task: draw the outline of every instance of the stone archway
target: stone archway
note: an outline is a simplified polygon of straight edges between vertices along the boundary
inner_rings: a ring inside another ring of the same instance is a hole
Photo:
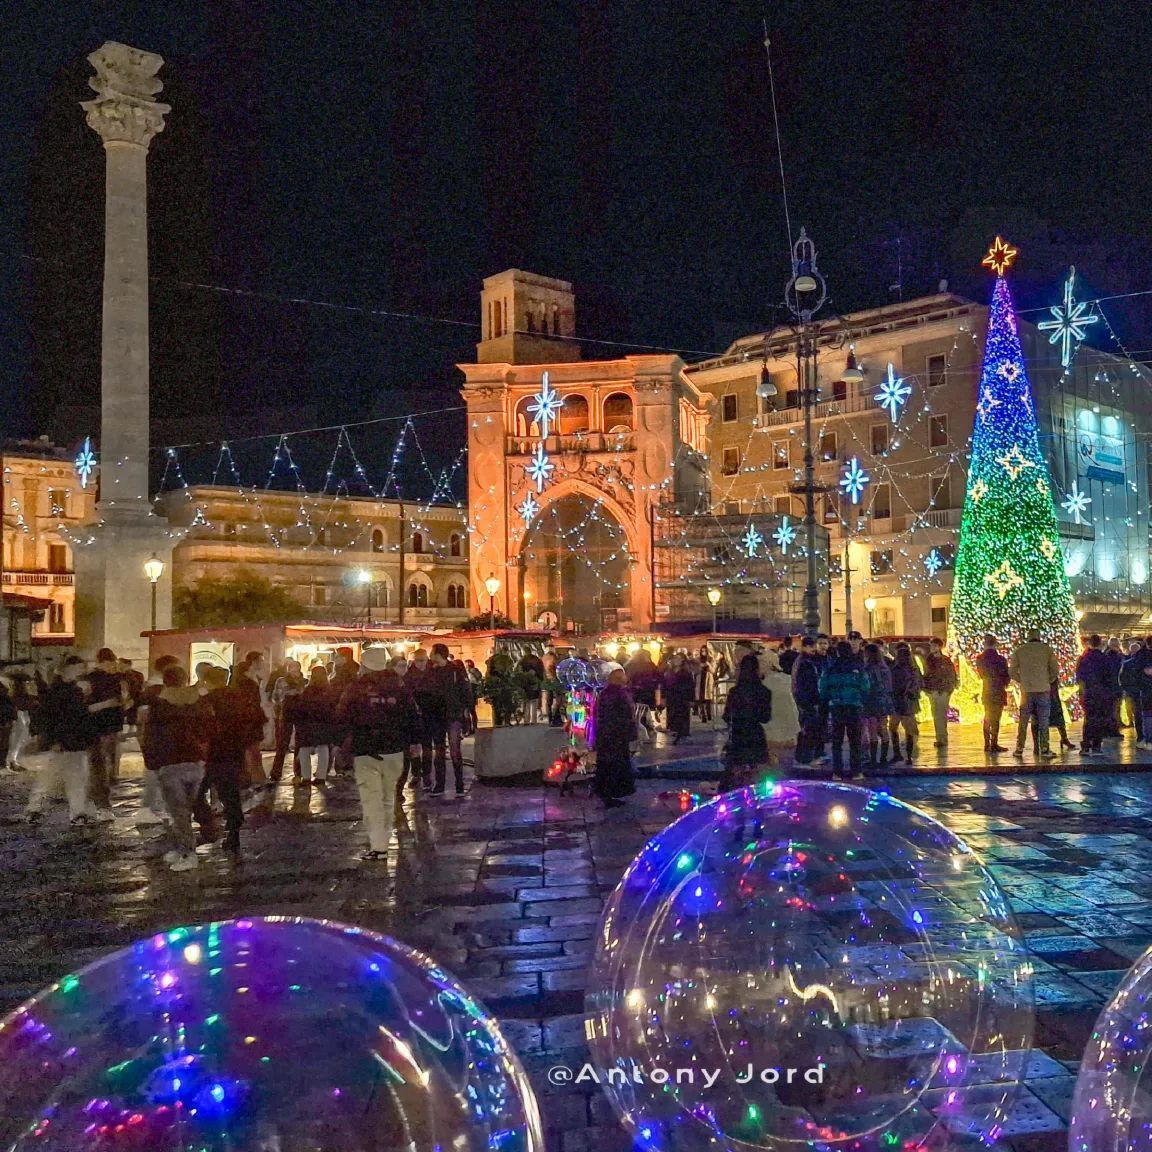
[[[530,621],[538,620],[542,612],[554,612],[563,631],[575,622],[585,634],[615,629],[632,621],[632,547],[626,517],[587,485],[565,485],[565,490],[546,503],[521,539],[518,554],[522,592],[528,593],[526,614]]]

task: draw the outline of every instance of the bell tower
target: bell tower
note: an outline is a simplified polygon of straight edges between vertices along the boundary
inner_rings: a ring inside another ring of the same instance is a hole
[[[572,285],[568,282],[514,269],[484,279],[481,296],[482,340],[477,346],[477,362],[511,364],[567,363],[581,360],[580,350],[575,341],[575,303]]]

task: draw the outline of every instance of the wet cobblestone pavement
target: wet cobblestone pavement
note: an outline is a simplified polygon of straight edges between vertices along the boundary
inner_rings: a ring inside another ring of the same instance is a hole
[[[555,1088],[546,1081],[549,1066],[583,1063],[583,986],[602,900],[646,839],[678,814],[668,782],[646,781],[633,804],[608,813],[585,797],[561,798],[552,790],[478,787],[464,800],[422,800],[407,807],[389,868],[357,860],[362,844],[354,786],[341,780],[324,793],[281,787],[271,821],[245,830],[245,852],[240,864],[208,846],[195,873],[171,874],[159,859],[163,843],[125,819],[103,829],[72,832],[59,809],[37,830],[20,820],[26,776],[0,776],[0,856],[5,884],[0,899],[0,1007],[6,1010],[61,975],[156,930],[243,914],[291,914],[333,918],[385,931],[428,951],[484,999],[523,1058],[540,1096],[550,1149],[559,1152],[624,1149],[630,1143],[595,1086]],[[1062,1150],[1074,1071],[1097,1013],[1130,965],[1152,940],[1152,775],[1067,775],[976,777],[924,776],[886,781],[891,793],[935,815],[982,853],[1009,896],[1037,961],[1037,1048],[1027,1086],[1002,1142],[1017,1152]],[[117,786],[116,808],[124,817],[135,812],[140,782],[129,778]]]

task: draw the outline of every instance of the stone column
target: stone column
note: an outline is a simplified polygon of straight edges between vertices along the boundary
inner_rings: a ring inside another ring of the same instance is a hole
[[[122,656],[138,660],[148,652],[140,633],[150,627],[150,590],[143,566],[154,552],[167,566],[158,588],[158,627],[167,627],[170,619],[171,557],[172,540],[165,522],[152,514],[149,496],[149,310],[146,165],[149,143],[162,128],[169,107],[152,99],[163,87],[156,75],[163,63],[161,56],[108,41],[88,58],[97,73],[88,81],[97,98],[83,103],[89,125],[102,139],[106,157],[105,252],[103,291],[99,522],[91,529],[91,543],[76,550],[77,596],[77,646],[87,653],[106,645]]]
[[[149,387],[149,300],[146,164],[150,141],[162,129],[169,106],[151,100],[163,87],[156,75],[163,62],[160,56],[110,41],[88,57],[97,74],[88,81],[98,98],[82,103],[90,127],[102,138],[106,156],[106,188],[101,377],[101,512],[117,508],[148,509]]]

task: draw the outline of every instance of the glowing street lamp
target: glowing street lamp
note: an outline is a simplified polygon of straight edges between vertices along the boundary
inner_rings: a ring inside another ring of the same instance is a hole
[[[717,608],[722,598],[722,593],[720,589],[714,587],[708,589],[707,598],[712,608],[712,631],[714,635],[717,630]]]
[[[869,628],[869,639],[872,639],[874,627],[874,613],[877,606],[876,598],[869,597],[864,600],[864,606],[868,614]]]
[[[155,631],[157,627],[157,585],[165,570],[164,564],[154,552],[144,565],[144,571],[151,584],[151,630]]]
[[[371,622],[372,605],[371,600],[372,592],[371,588],[372,582],[372,575],[370,571],[366,569],[360,569],[356,571],[354,578],[355,582],[364,586],[366,597],[366,621],[370,626]]]
[[[485,580],[484,585],[490,599],[490,630],[495,631],[495,597],[499,593],[501,586],[501,582],[493,573]]]

